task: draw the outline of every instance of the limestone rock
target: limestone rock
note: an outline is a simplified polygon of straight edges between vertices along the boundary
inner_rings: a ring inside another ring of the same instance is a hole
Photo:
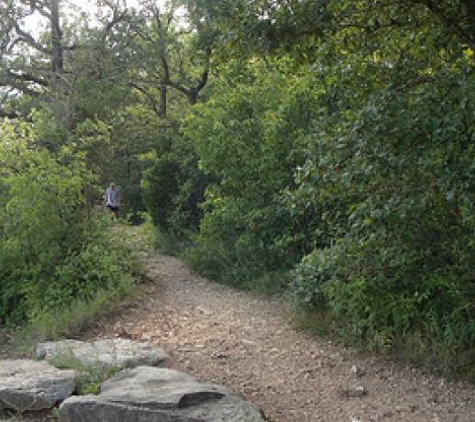
[[[200,382],[190,375],[169,369],[146,367],[139,367],[122,371],[102,385],[101,394],[97,396],[82,396],[72,397],[64,402],[60,407],[60,422],[154,422],[158,421],[169,422],[261,422],[266,421],[257,407],[244,401],[223,387],[212,384]]]
[[[92,342],[86,342],[75,340],[65,340],[54,342],[39,343],[36,349],[36,355],[38,359],[45,359],[48,361],[66,361],[69,359],[78,361],[82,366],[97,366],[123,368],[130,368],[143,365],[152,366],[156,366],[164,364],[169,360],[169,356],[161,349],[153,347],[145,343],[137,342],[127,339],[105,339]]]
[[[0,409],[11,409],[19,412],[49,409],[71,395],[75,388],[75,380],[76,372],[71,370],[60,370],[52,366],[46,362],[39,362],[31,360],[0,360]]]

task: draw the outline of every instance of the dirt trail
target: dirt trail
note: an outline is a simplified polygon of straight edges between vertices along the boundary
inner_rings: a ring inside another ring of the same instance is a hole
[[[147,342],[162,347],[171,354],[174,368],[186,371],[202,379],[226,385],[247,399],[261,406],[271,422],[475,422],[475,387],[464,383],[450,383],[440,379],[429,377],[414,369],[400,367],[377,358],[363,357],[352,351],[339,348],[322,340],[311,338],[290,328],[282,315],[282,306],[278,303],[233,290],[194,275],[176,258],[155,255],[148,259],[149,277],[153,280],[145,299],[124,309],[114,317],[99,322],[87,333],[86,338],[111,336],[126,337]]]

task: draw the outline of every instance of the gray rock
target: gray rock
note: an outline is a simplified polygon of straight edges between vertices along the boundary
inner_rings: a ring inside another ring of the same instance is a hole
[[[36,355],[38,359],[45,359],[48,361],[59,362],[66,365],[68,360],[77,362],[84,366],[95,366],[123,368],[130,368],[143,365],[152,366],[156,366],[168,363],[169,357],[162,349],[152,347],[145,343],[135,342],[128,339],[105,339],[92,342],[86,342],[75,340],[65,340],[54,342],[39,343],[36,349]]]
[[[103,384],[100,396],[79,396],[68,398],[60,407],[60,422],[67,422],[173,422],[261,422],[266,421],[257,407],[244,401],[223,387],[212,384],[199,382],[193,376],[169,369],[146,367],[140,367],[122,371],[114,377]]]
[[[70,396],[75,389],[75,380],[76,372],[72,370],[60,370],[45,362],[40,362],[29,360],[2,360],[0,363],[0,409],[11,409],[19,412],[49,409],[66,398]]]
[[[53,415],[51,411],[46,411],[49,413],[35,411],[35,412],[26,413],[18,414],[0,414],[0,422],[57,422],[57,418]]]

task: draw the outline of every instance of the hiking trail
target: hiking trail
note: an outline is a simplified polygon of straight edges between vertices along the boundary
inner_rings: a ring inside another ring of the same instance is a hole
[[[200,379],[225,385],[246,399],[260,406],[271,422],[475,422],[475,386],[465,382],[452,383],[440,378],[430,376],[419,370],[339,347],[329,342],[292,329],[286,317],[284,304],[278,300],[258,297],[249,293],[237,291],[193,274],[176,258],[153,253],[146,259],[148,282],[146,294],[139,300],[123,306],[115,313],[101,319],[84,335],[84,339],[107,337],[122,337],[147,342],[165,349],[172,356],[172,367],[192,374]]]

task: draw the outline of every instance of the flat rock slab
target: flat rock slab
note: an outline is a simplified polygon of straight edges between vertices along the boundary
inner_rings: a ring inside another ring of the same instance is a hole
[[[57,418],[50,409],[45,411],[36,411],[19,414],[12,411],[4,413],[0,413],[0,422],[58,422],[58,418]]]
[[[68,360],[72,363],[77,362],[82,366],[93,367],[98,366],[120,368],[118,369],[129,368],[143,365],[152,366],[156,366],[166,364],[169,360],[169,356],[161,349],[152,347],[145,343],[137,342],[127,339],[105,339],[92,342],[86,342],[75,340],[65,340],[54,342],[39,343],[36,349],[36,355],[38,359],[45,359],[51,362],[60,363],[67,366]]]
[[[19,412],[45,410],[51,408],[71,395],[75,389],[75,382],[76,372],[72,370],[61,370],[54,367],[46,362],[41,362],[30,360],[0,360],[0,409],[11,409]]]
[[[147,367],[139,367],[122,371],[102,385],[100,396],[77,396],[69,398],[60,407],[60,422],[180,422],[264,422],[265,418],[257,407],[244,401],[223,387],[217,385],[200,382],[190,375],[170,369]]]

